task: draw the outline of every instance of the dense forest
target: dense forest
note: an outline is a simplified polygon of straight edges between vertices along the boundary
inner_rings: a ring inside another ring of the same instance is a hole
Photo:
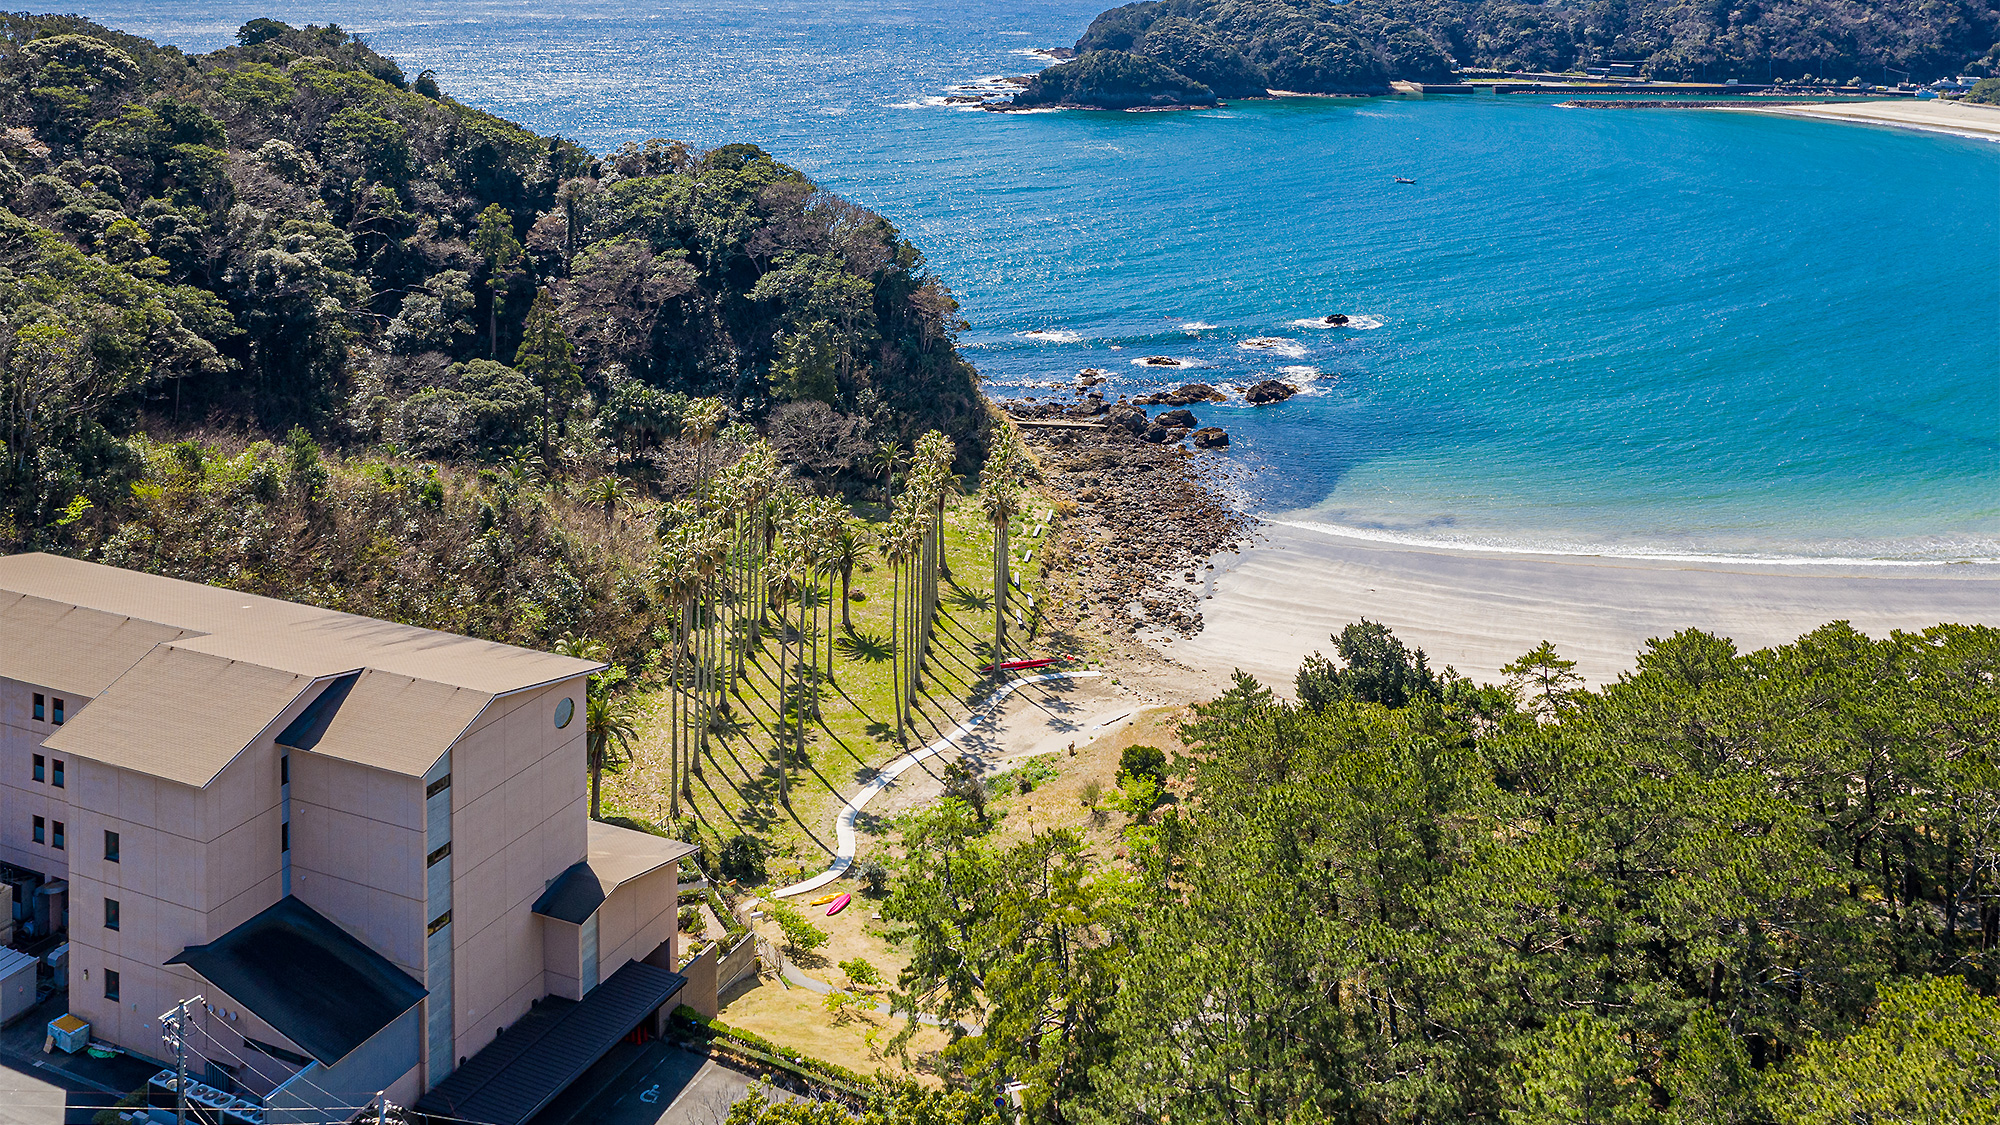
[[[1961,73],[2000,73],[2000,10],[1989,0],[1872,0],[1867,4],[1795,0],[1739,4],[1693,4],[1672,0],[1528,3],[1494,0],[1150,0],[1104,11],[1074,45],[1078,53],[1119,52],[1150,58],[1224,97],[1252,96],[1268,89],[1322,93],[1381,93],[1391,81],[1447,82],[1455,68],[1564,70],[1600,61],[1638,62],[1642,73],[1658,79],[1722,81],[1812,77],[1885,83],[1909,75],[1920,81]]]
[[[589,548],[593,488],[663,494],[690,471],[679,439],[691,399],[714,397],[803,480],[830,488],[876,446],[939,428],[975,459],[989,425],[972,369],[955,353],[956,305],[916,250],[882,217],[834,196],[750,144],[699,151],[660,140],[600,157],[451,100],[427,73],[414,79],[342,29],[252,20],[227,48],[195,57],[73,17],[0,16],[0,549],[65,549],[147,567],[212,560],[196,577],[283,590],[406,587],[411,597],[436,577],[404,557],[447,558],[444,536],[383,537],[383,527],[473,524],[521,564],[441,597],[507,599],[540,572],[572,620],[635,547]],[[299,520],[331,539],[373,545],[386,570],[308,580],[309,559],[266,557],[298,540]],[[351,606],[405,617],[394,599]]]
[[[997,834],[983,808],[954,801],[904,818],[905,858],[882,914],[901,927],[912,956],[897,1004],[978,1025],[945,1051],[945,1070],[966,1088],[991,1095],[1016,1083],[1031,1120],[1048,1123],[1493,1122],[1526,1125],[1698,1122],[1786,1125],[2000,1121],[2000,684],[2000,630],[1946,626],[1874,641],[1837,622],[1781,647],[1742,655],[1727,640],[1690,630],[1646,645],[1635,672],[1600,690],[1579,690],[1572,664],[1546,644],[1507,667],[1507,685],[1477,688],[1365,621],[1335,637],[1337,656],[1308,659],[1290,705],[1247,676],[1184,723],[1187,752],[1170,766],[1128,749],[1121,808],[1132,816],[1120,864],[1088,855],[1075,829]]]

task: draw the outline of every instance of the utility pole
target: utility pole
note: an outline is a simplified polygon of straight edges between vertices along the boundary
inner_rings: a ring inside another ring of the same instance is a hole
[[[176,1125],[186,1125],[187,1101],[185,1090],[187,1079],[185,1043],[185,1022],[190,1016],[190,1005],[202,1004],[202,997],[196,996],[179,1001],[176,1006],[160,1016],[164,1042],[173,1049],[176,1065]]]

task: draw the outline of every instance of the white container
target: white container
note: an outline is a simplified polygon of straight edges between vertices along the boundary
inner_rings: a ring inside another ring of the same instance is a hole
[[[86,1048],[89,1040],[90,1023],[72,1014],[67,1014],[48,1023],[48,1033],[54,1039],[55,1045],[67,1053],[73,1054]]]
[[[0,1025],[8,1024],[26,1014],[35,1005],[38,964],[36,958],[19,950],[0,949]]]

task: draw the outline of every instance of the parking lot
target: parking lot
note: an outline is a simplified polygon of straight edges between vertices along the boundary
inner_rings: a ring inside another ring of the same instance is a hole
[[[718,1064],[704,1055],[664,1041],[656,1041],[569,1120],[597,1125],[722,1125],[731,1107],[756,1084],[756,1076]]]

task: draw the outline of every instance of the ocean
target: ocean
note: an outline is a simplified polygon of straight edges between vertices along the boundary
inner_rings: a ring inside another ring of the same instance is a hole
[[[953,3],[538,0],[158,3],[85,0],[72,7],[117,28],[205,51],[252,17],[340,23],[415,73],[429,68],[452,96],[602,151],[658,135],[706,145],[753,141],[833,190],[881,211],[920,247],[963,304],[962,346],[996,397],[1060,395],[1082,368],[1103,370],[1114,396],[1201,380],[1226,389],[1276,377],[1302,389],[1280,405],[1197,405],[1199,420],[1229,430],[1228,485],[1265,515],[1391,541],[1491,549],[1654,556],[1945,562],[2000,558],[2000,145],[1970,139],[1729,112],[1565,109],[1551,99],[1480,96],[1246,101],[1203,112],[993,114],[944,103],[952,88],[1038,68],[1028,48],[1070,44],[1106,0]],[[1316,327],[1331,312],[1353,318],[1346,328]]]

